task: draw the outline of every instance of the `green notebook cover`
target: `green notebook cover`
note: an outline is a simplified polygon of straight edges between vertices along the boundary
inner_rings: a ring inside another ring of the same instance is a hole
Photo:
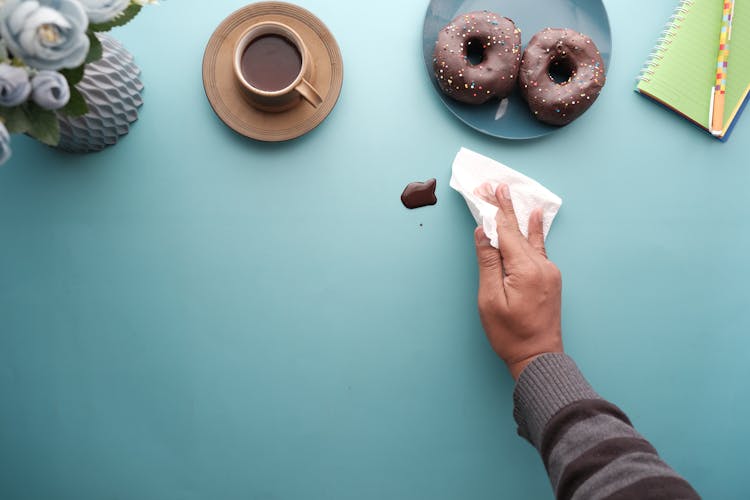
[[[716,77],[716,69],[723,10],[723,0],[683,0],[676,10],[641,74],[636,90],[686,117],[708,131],[712,92]],[[726,138],[739,115],[750,91],[750,0],[736,0],[730,44],[724,128],[721,138]]]

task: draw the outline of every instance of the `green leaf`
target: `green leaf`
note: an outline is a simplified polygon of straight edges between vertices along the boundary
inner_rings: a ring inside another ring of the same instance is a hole
[[[105,23],[94,24],[96,23],[89,24],[89,30],[95,32],[103,32],[108,31],[115,27],[123,26],[132,20],[141,10],[141,5],[131,3],[121,14],[114,19]]]
[[[86,64],[97,61],[102,58],[103,54],[103,48],[101,43],[93,32],[89,31],[87,34],[90,41],[90,48],[86,58],[83,64]]]
[[[27,108],[29,117],[31,124],[31,128],[27,131],[29,135],[43,143],[52,146],[56,146],[60,140],[60,132],[59,123],[56,114],[52,111],[46,110],[33,103],[27,103]]]
[[[71,69],[64,69],[59,71],[66,79],[68,83],[71,88],[82,80],[84,73],[85,68],[84,65],[79,66],[79,67]]]
[[[11,108],[0,107],[0,116],[9,132],[13,134],[17,134],[26,133],[32,126],[24,105]]]
[[[89,109],[84,97],[75,87],[70,87],[70,101],[62,108],[57,112],[69,117],[79,117],[85,115]]]

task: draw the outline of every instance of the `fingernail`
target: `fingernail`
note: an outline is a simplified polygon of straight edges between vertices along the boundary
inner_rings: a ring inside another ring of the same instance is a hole
[[[507,200],[511,200],[511,197],[509,187],[507,184],[503,184],[502,186],[501,184],[501,193],[503,198]]]
[[[543,225],[544,219],[544,214],[543,210],[539,209],[537,209],[536,214],[537,219],[539,222],[539,223]]]

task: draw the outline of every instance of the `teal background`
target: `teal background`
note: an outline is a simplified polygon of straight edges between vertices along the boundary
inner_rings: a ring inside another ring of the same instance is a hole
[[[435,95],[421,59],[421,29],[427,2],[300,1],[322,19],[337,37],[345,60],[345,81],[338,107],[320,127],[299,140],[279,145],[256,143],[234,134],[213,115],[200,83],[202,52],[212,30],[244,1],[169,1],[114,32],[137,57],[147,89],[140,121],[117,147],[89,156],[70,156],[14,136],[14,157],[0,172],[0,499],[547,499],[553,496],[534,448],[516,436],[512,415],[512,380],[486,343],[475,311],[476,275],[471,218],[461,197],[448,188],[451,161],[461,145],[488,155],[539,180],[565,200],[549,239],[549,253],[564,275],[564,331],[566,346],[599,392],[622,406],[666,459],[708,499],[745,499],[750,336],[747,216],[749,116],[742,119],[725,145],[633,92],[634,78],[677,1],[607,1],[615,45],[607,87],[593,109],[575,124],[536,142],[509,142],[481,136],[456,120]],[[435,176],[439,180],[438,206],[407,212],[398,200],[406,183]]]

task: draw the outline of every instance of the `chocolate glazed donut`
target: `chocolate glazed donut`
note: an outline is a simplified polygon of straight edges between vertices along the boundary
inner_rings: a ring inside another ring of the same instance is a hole
[[[587,36],[569,29],[556,29],[548,28],[536,34],[527,45],[522,59],[519,80],[522,94],[537,119],[545,123],[558,126],[566,125],[579,117],[594,103],[606,81],[604,64],[598,49],[592,40]]]
[[[434,53],[433,65],[435,76],[443,92],[450,97],[459,101],[470,104],[481,104],[493,98],[503,98],[511,94],[516,84],[521,55],[521,34],[512,20],[488,11],[477,11],[458,16],[440,31]]]

